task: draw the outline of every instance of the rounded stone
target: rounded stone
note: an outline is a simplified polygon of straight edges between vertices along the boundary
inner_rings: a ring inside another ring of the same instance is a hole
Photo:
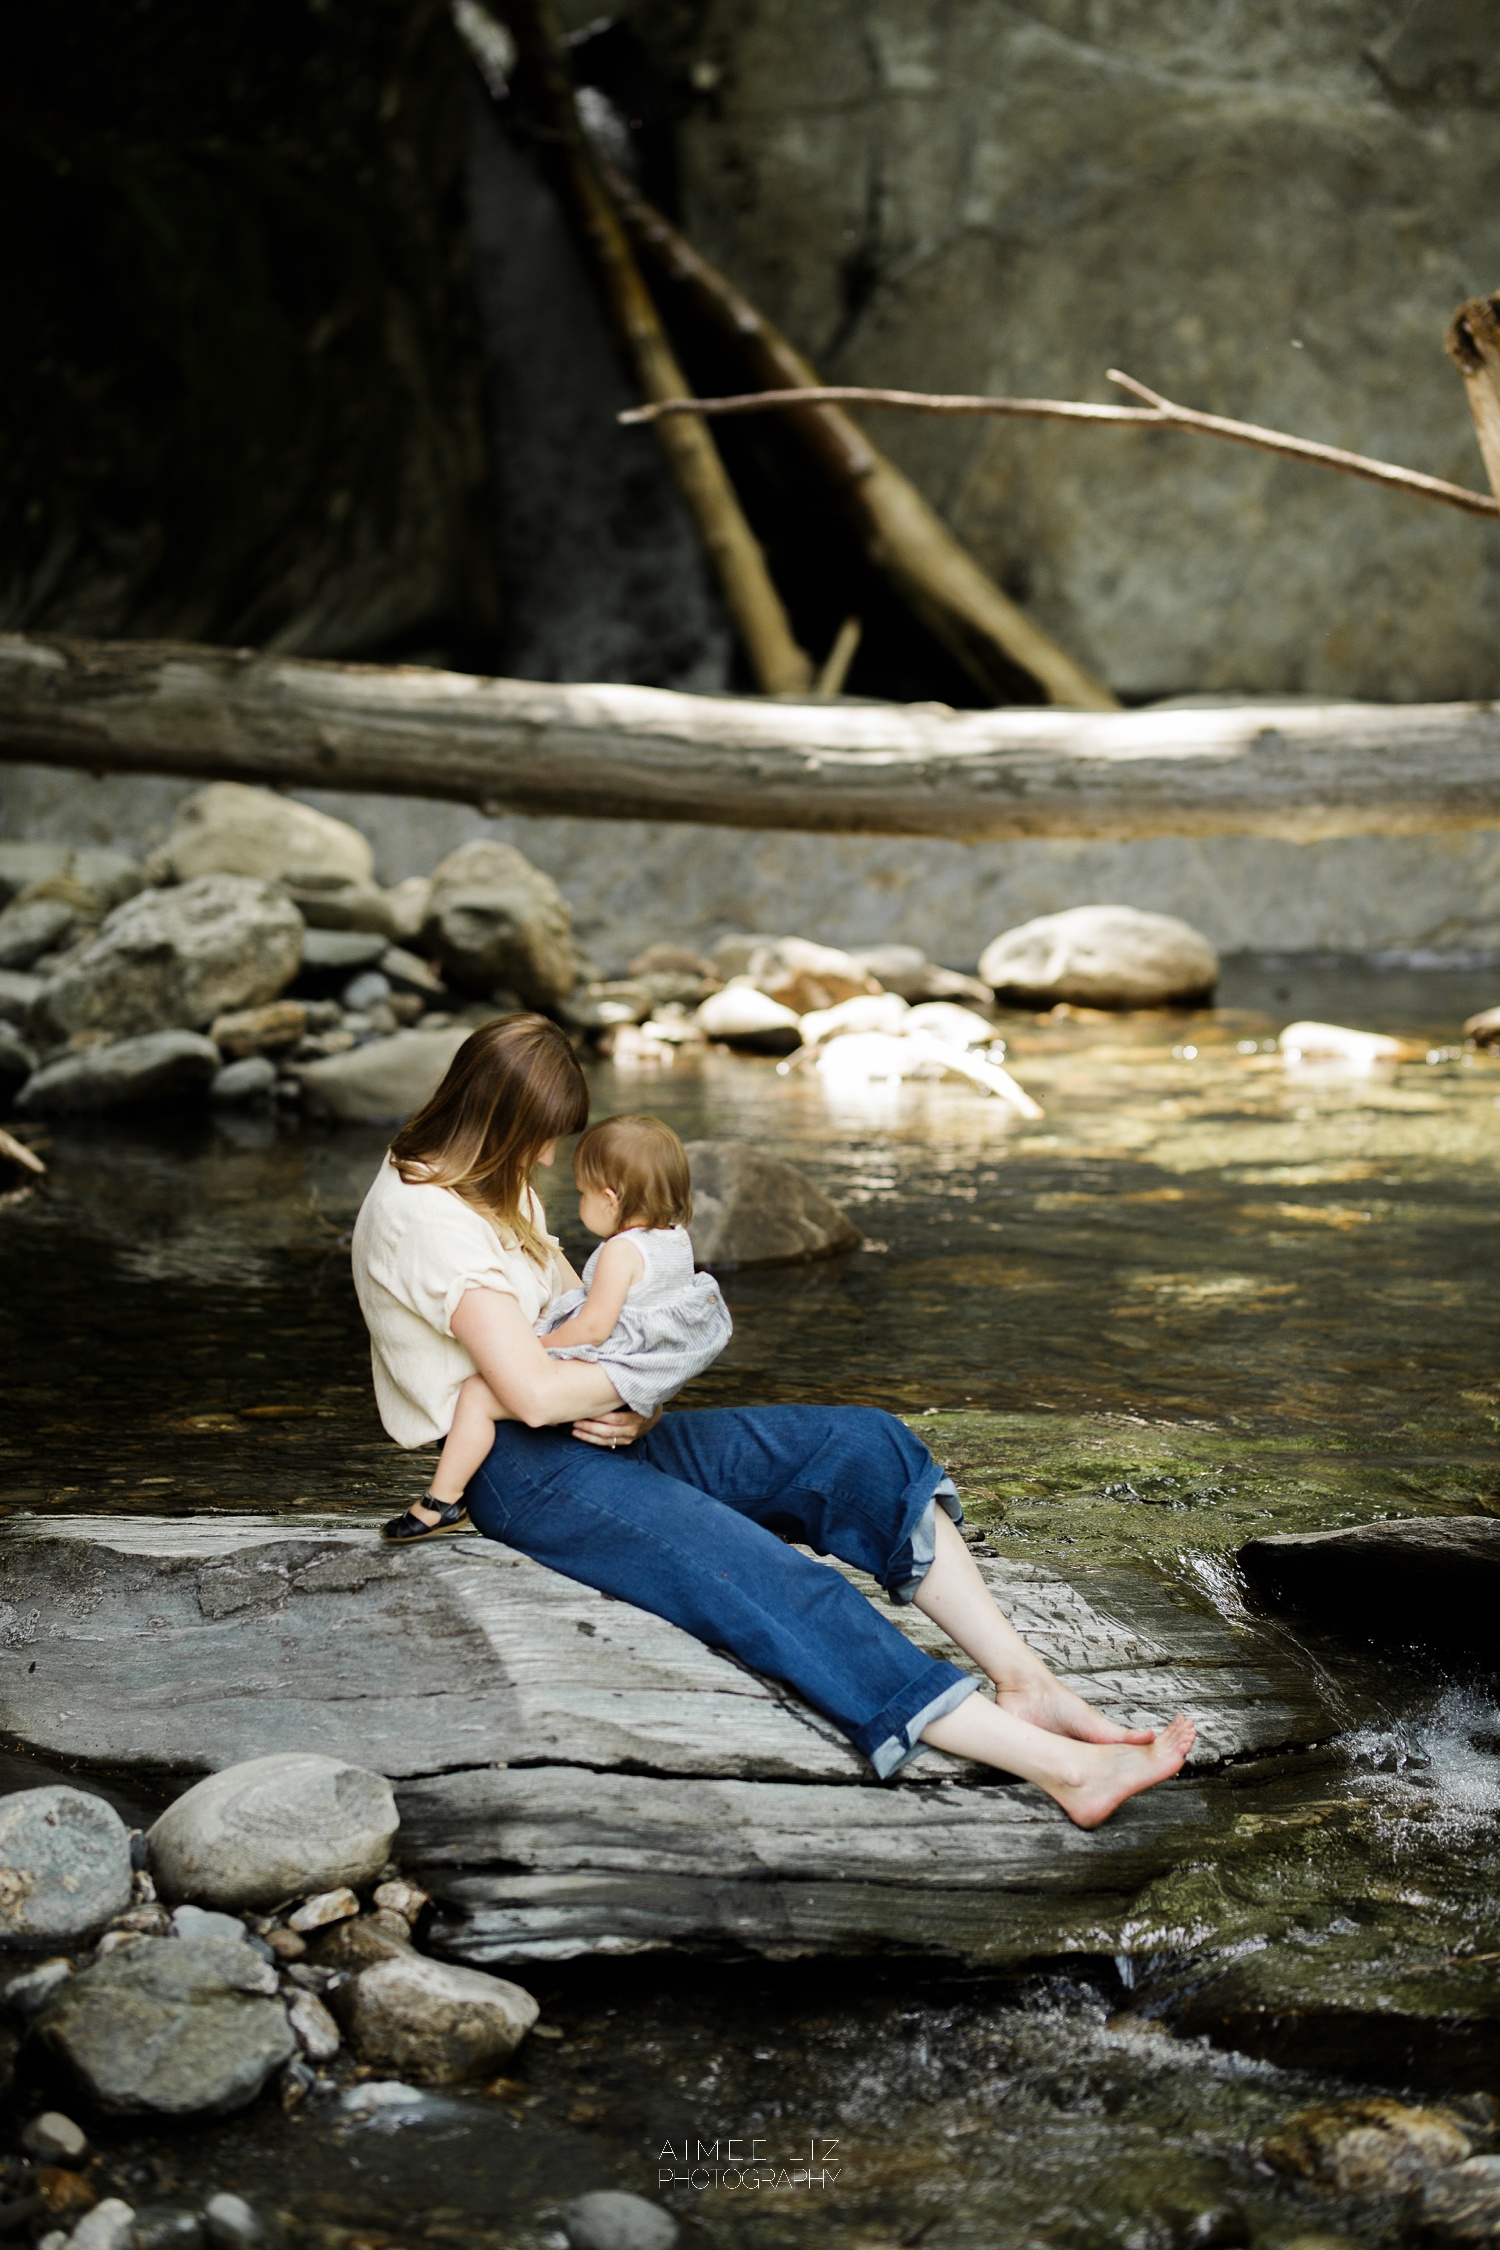
[[[0,1943],[26,1947],[52,1945],[89,1936],[130,1905],[132,1889],[129,1833],[116,1811],[101,1798],[62,1784],[18,1792],[0,1801]]]
[[[562,1001],[578,982],[578,964],[572,938],[571,910],[555,882],[510,845],[476,838],[449,854],[434,871],[422,933],[424,948],[436,956],[448,978],[463,990],[486,996],[501,988],[513,990],[528,1007],[550,1008]]]
[[[690,1231],[697,1264],[719,1268],[797,1263],[858,1248],[864,1238],[849,1216],[795,1166],[762,1154],[745,1142],[708,1140],[687,1143],[694,1207]]]
[[[148,1838],[153,1875],[162,1895],[228,1909],[265,1908],[294,1896],[372,1881],[388,1858],[399,1820],[389,1782],[381,1775],[317,1753],[281,1753],[237,1764],[205,1779],[176,1800],[151,1828]]]
[[[195,1031],[161,1031],[68,1052],[39,1068],[23,1087],[15,1105],[23,1114],[86,1114],[124,1108],[147,1108],[201,1099],[219,1075],[219,1054],[212,1041]]]
[[[1178,918],[1119,905],[1082,906],[1033,919],[996,937],[980,957],[979,976],[999,994],[1028,1004],[1046,1006],[1061,1002],[1106,1009],[1152,1008],[1207,999],[1219,979],[1219,956],[1206,938]]]
[[[235,1942],[143,1938],[104,1957],[74,1977],[37,2022],[45,2043],[64,2058],[92,2101],[112,2114],[228,2114],[252,2101],[272,2072],[297,2052],[297,2043],[276,1990],[276,1972],[247,1946]]]
[[[230,1063],[217,1072],[209,1086],[210,1099],[214,1104],[236,1106],[268,1098],[276,1085],[277,1073],[275,1065],[264,1054],[252,1054]]]
[[[374,872],[371,848],[363,835],[349,824],[275,792],[244,784],[227,782],[212,785],[187,800],[178,811],[172,830],[160,854],[160,864],[181,883],[208,874],[230,874],[292,883],[321,882],[326,885],[372,885]]]
[[[484,2073],[510,2056],[538,2017],[538,2004],[523,1988],[480,1971],[449,1965],[411,1953],[397,1954],[365,1970],[335,1996],[335,2005],[344,2019],[353,2046],[362,2061],[376,2068],[398,2071],[429,2083],[456,2084]]]
[[[697,1010],[695,1021],[704,1038],[767,1053],[786,1054],[794,1051],[802,1044],[801,1019],[796,1011],[766,994],[748,981],[731,983],[707,999]]]
[[[671,2250],[680,2234],[677,2221],[665,2209],[627,2191],[602,2190],[583,2195],[563,2207],[562,2222],[571,2250]]]
[[[294,977],[302,958],[304,924],[286,894],[264,882],[233,875],[207,875],[176,888],[143,891],[110,914],[93,940],[72,955],[46,986],[43,1004],[48,1021],[63,1036],[101,1028],[122,1039],[173,1028],[197,1029],[221,1014],[272,1001]]]

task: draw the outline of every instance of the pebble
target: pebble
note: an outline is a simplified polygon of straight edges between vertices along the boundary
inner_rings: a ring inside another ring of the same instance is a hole
[[[206,1910],[191,1904],[183,1904],[174,1909],[170,1917],[172,1930],[177,1937],[190,1940],[215,1938],[244,1943],[248,1934],[244,1924],[238,1918],[221,1912]]]
[[[41,2161],[62,2164],[79,2163],[88,2154],[89,2144],[86,2134],[72,2119],[58,2111],[45,2111],[28,2122],[20,2134],[21,2146],[25,2153]]]
[[[256,1054],[233,1062],[218,1071],[209,1084],[209,1100],[216,1105],[230,1106],[246,1104],[268,1097],[275,1087],[278,1073],[268,1056]]]
[[[362,972],[351,979],[341,994],[342,1005],[349,1012],[363,1012],[389,999],[392,988],[387,976],[379,969],[371,969]]]
[[[53,1943],[92,1934],[130,1906],[132,1894],[129,1833],[113,1807],[100,1797],[63,1785],[19,1791],[0,1802],[0,1916],[0,1942],[24,1946]]]
[[[665,2209],[629,2192],[605,2190],[588,2193],[564,2206],[561,2223],[572,2250],[671,2250],[681,2232],[676,2219]]]
[[[10,1979],[0,1991],[0,2004],[14,2014],[28,2019],[39,2013],[74,1972],[74,1964],[66,1958],[54,1957]]]
[[[102,2199],[78,2223],[71,2235],[68,2250],[130,2250],[135,2214],[133,2207],[116,2197]]]
[[[282,999],[256,1008],[226,1013],[214,1018],[208,1034],[225,1055],[231,1058],[245,1058],[295,1044],[309,1029],[309,1006],[302,1001]]]
[[[337,2053],[342,2043],[338,2025],[324,2003],[311,1991],[295,1989],[287,2004],[288,2019],[306,2055],[314,2063],[330,2061]]]
[[[344,2115],[355,2118],[369,2116],[389,2111],[419,2109],[426,2105],[427,2098],[421,2089],[403,2082],[372,2080],[350,2088],[342,2094],[339,2106]]]
[[[220,2192],[211,2197],[205,2206],[203,2216],[205,2232],[213,2250],[247,2250],[262,2239],[263,2229],[255,2212],[244,2199],[230,2192]]]
[[[283,1928],[275,1928],[266,1933],[266,1942],[272,1952],[280,1961],[289,1963],[299,1961],[307,1952],[306,1941],[297,1932]]]
[[[304,1934],[359,1914],[359,1900],[354,1891],[347,1886],[340,1886],[307,1898],[287,1919],[289,1928],[295,1933]]]
[[[515,2050],[539,2014],[536,2001],[521,1987],[481,1971],[458,1967],[409,1953],[380,1962],[362,1972],[334,1995],[334,2003],[360,2059],[376,2066],[404,2070],[431,2083],[458,2083],[492,2070]]]
[[[398,1824],[394,1798],[385,1777],[331,1757],[294,1751],[238,1763],[204,1779],[176,1800],[151,1828],[149,1840],[157,1886],[167,1895],[228,1909],[267,1908],[287,1897],[371,1881],[385,1865]]]
[[[372,1895],[375,1907],[400,1915],[409,1924],[414,1923],[431,1902],[430,1895],[415,1885],[402,1879],[384,1881],[377,1885]]]

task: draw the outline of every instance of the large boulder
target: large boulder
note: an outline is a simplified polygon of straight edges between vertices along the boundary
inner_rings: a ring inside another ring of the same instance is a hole
[[[128,1906],[133,1892],[129,1835],[117,1812],[103,1799],[63,1784],[17,1792],[0,1801],[0,1945],[49,1946],[87,1938]]]
[[[521,1987],[482,1971],[448,1965],[413,1953],[394,1956],[365,1969],[335,1995],[335,2004],[357,2055],[365,2064],[431,2083],[459,2083],[494,2070],[515,2050],[538,2017],[538,2003]]]
[[[220,1055],[212,1040],[195,1032],[174,1030],[64,1052],[35,1071],[16,1098],[17,1109],[28,1114],[83,1114],[120,1108],[158,1106],[202,1097],[220,1069]]]
[[[498,990],[513,991],[530,1007],[554,1008],[579,981],[569,907],[554,882],[510,845],[477,838],[453,851],[434,871],[422,933],[424,947],[437,957],[452,984],[485,997]]]
[[[225,2114],[242,2108],[257,2095],[271,2073],[295,2055],[298,2043],[278,1996],[276,1969],[242,1941],[144,1937],[109,1954],[67,1982],[36,2024],[45,2043],[64,2058],[92,2100],[107,2111],[175,2116]]]
[[[704,1140],[687,1143],[695,1214],[690,1229],[697,1264],[719,1268],[787,1264],[857,1249],[864,1237],[845,1213],[796,1167],[735,1140]]]
[[[1272,1535],[1249,1542],[1239,1552],[1238,1561],[1253,1586],[1271,1603],[1335,1618],[1355,1631],[1418,1641],[1460,1653],[1494,1653],[1496,1616],[1500,1614],[1500,1518],[1446,1516],[1396,1519],[1315,1532]]]
[[[45,1011],[49,1022],[64,1036],[102,1028],[120,1038],[172,1028],[199,1028],[223,1013],[273,1000],[296,974],[302,955],[304,923],[286,895],[264,881],[236,875],[207,875],[175,888],[143,892],[110,914],[94,939],[71,957],[46,986]]]
[[[153,857],[153,871],[179,883],[210,874],[239,875],[327,891],[353,884],[367,889],[374,884],[373,856],[367,840],[352,826],[274,791],[226,781],[204,789],[182,804],[166,842]]]
[[[1001,934],[986,949],[979,962],[980,977],[1001,997],[1037,1007],[1063,1002],[1105,1009],[1149,1008],[1207,1000],[1219,976],[1218,954],[1206,938],[1178,918],[1114,904],[1074,908],[1037,918]]]
[[[330,1757],[309,1753],[279,1753],[236,1764],[197,1783],[163,1813],[148,1834],[151,1867],[159,1890],[169,1899],[188,1899],[231,1910],[271,1906],[291,1896],[369,1882],[386,1861],[399,1823],[394,1798],[384,1776]]]
[[[433,1030],[407,1029],[355,1049],[296,1067],[293,1074],[301,1084],[307,1113],[336,1122],[393,1122],[409,1118],[429,1100],[473,1026],[460,1024]]]

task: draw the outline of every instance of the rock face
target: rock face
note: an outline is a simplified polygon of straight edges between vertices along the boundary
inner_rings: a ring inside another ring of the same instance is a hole
[[[130,1837],[116,1811],[100,1797],[61,1785],[21,1791],[0,1802],[0,1943],[16,1946],[55,1945],[89,1936],[129,1905],[131,1896]]]
[[[198,792],[179,807],[172,830],[156,858],[156,868],[179,884],[207,874],[228,874],[315,885],[373,884],[374,868],[370,845],[357,829],[286,796],[261,788],[225,781]]]
[[[266,1907],[292,1895],[370,1881],[388,1857],[399,1819],[390,1787],[382,1775],[321,1755],[282,1753],[235,1764],[195,1785],[169,1807],[149,1832],[150,1861],[160,1891],[171,1899],[189,1898],[222,1908]]]
[[[697,1141],[687,1144],[695,1206],[691,1234],[698,1264],[719,1267],[788,1264],[858,1248],[864,1237],[845,1213],[795,1167],[781,1160],[764,1156],[748,1144],[732,1141]]]
[[[522,1987],[480,1971],[456,1967],[414,1954],[393,1957],[364,1970],[335,1997],[356,2053],[367,2064],[431,2083],[460,2083],[494,2068],[512,2054],[538,2017],[538,2004]]]
[[[82,1114],[132,1106],[154,1106],[201,1097],[219,1073],[219,1054],[212,1041],[194,1031],[164,1031],[66,1053],[39,1069],[19,1094],[16,1107],[25,1112],[40,1114]]]
[[[579,979],[572,939],[570,910],[557,885],[511,846],[476,839],[448,855],[434,871],[422,937],[456,987],[485,997],[499,989],[514,991],[530,1007],[549,1008],[563,999]]]
[[[1120,906],[1090,906],[1039,917],[997,937],[980,956],[980,977],[1002,996],[1039,1007],[1064,1002],[1109,1009],[1156,1007],[1207,999],[1217,982],[1220,967],[1215,949],[1199,933],[1177,918]]]
[[[1239,1551],[1239,1562],[1253,1584],[1270,1601],[1339,1618],[1357,1632],[1386,1632],[1458,1652],[1494,1653],[1496,1616],[1500,1613],[1500,1520],[1492,1517],[1399,1518],[1325,1532],[1286,1534],[1251,1541]]]
[[[1440,338],[1471,270],[1454,253],[1500,188],[1490,110],[1497,84],[1492,17],[1458,5],[1366,14],[1341,2],[1288,13],[1266,0],[1208,19],[1188,0],[1118,0],[1105,12],[984,0],[938,16],[909,0],[825,0],[791,11],[772,0],[708,0],[689,10],[653,4],[632,16],[681,108],[677,145],[686,232],[810,355],[827,381],[1079,399],[1117,398],[1102,370],[1119,365],[1175,399],[1480,484],[1479,456]],[[1033,614],[1130,701],[1193,691],[1349,694],[1398,700],[1493,693],[1500,684],[1489,529],[1210,441],[887,415],[872,433],[956,524],[1001,584],[1024,583]],[[1390,344],[1358,373],[1323,357],[1321,307],[1338,305],[1338,322],[1377,322]],[[1347,253],[1350,226],[1400,226],[1411,246],[1399,278]],[[1373,553],[1417,599],[1389,617],[1362,598]],[[787,115],[785,89],[795,85],[801,116],[827,121],[809,134]],[[849,309],[850,258],[861,272],[858,310]],[[709,59],[713,92],[695,91]]]
[[[782,1054],[794,1052],[802,1041],[801,1020],[796,1011],[763,993],[748,978],[733,982],[701,1004],[694,1019],[705,1038],[758,1052]]]
[[[144,1938],[117,1950],[71,1979],[38,2021],[39,2034],[66,2060],[92,2099],[107,2111],[173,2116],[232,2113],[253,2099],[271,2073],[295,2053],[298,2045],[276,1991],[276,1971],[242,1942]]]
[[[437,1030],[407,1029],[370,1044],[296,1068],[295,1074],[303,1089],[304,1101],[309,1114],[341,1122],[383,1122],[403,1120],[416,1112],[434,1092],[473,1026],[456,1025]]]
[[[221,1014],[271,1001],[295,975],[302,956],[303,920],[283,893],[262,881],[233,875],[209,875],[172,889],[143,892],[113,912],[93,939],[47,984],[45,1005],[49,1020],[63,1036],[98,1028],[124,1037],[177,1027],[198,1028]]]

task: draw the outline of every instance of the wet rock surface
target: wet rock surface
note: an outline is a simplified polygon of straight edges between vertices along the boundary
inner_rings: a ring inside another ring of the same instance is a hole
[[[64,1036],[101,1029],[123,1038],[171,1028],[204,1026],[220,1014],[270,1001],[292,979],[302,955],[303,923],[291,901],[274,886],[238,875],[208,875],[177,887],[141,893],[109,916],[93,939],[47,982],[45,1004],[49,1022]]]
[[[742,1143],[697,1141],[687,1144],[695,1208],[691,1231],[696,1262],[705,1268],[772,1265],[830,1256],[857,1248],[863,1238],[853,1220],[797,1168]]]
[[[96,1795],[63,1785],[21,1791],[0,1801],[0,1944],[36,1948],[92,1935],[129,1904],[131,1893],[130,1838],[117,1813]]]
[[[1219,976],[1218,955],[1206,939],[1180,919],[1123,906],[1104,905],[1074,908],[1037,918],[1001,934],[981,953],[979,977],[1004,998],[1042,1007],[1061,1002],[1103,1009],[1150,1008],[1199,1002],[1212,993]]]
[[[462,1024],[439,1030],[407,1029],[361,1047],[296,1066],[296,1075],[309,1116],[347,1123],[399,1121],[415,1113],[432,1095],[473,1026]]]
[[[67,1051],[37,1068],[18,1093],[16,1107],[24,1115],[77,1115],[131,1108],[144,1108],[200,1100],[220,1076],[219,1051],[211,1040],[200,1034],[183,1030],[166,1030]],[[228,1098],[242,1098],[237,1087]]]
[[[1250,1542],[1240,1551],[1239,1562],[1251,1582],[1270,1603],[1344,1617],[1361,1630],[1474,1655],[1494,1656],[1500,1605],[1500,1517],[1452,1516],[1439,1519],[1396,1519],[1327,1531],[1285,1534]]]
[[[149,1844],[156,1878],[165,1895],[225,1908],[268,1906],[290,1895],[369,1881],[387,1860],[397,1827],[396,1806],[382,1774],[321,1755],[285,1752],[228,1765],[180,1796],[150,1831]],[[325,1921],[353,1911],[358,1902],[351,1898]]]
[[[679,2238],[680,2228],[670,2212],[629,2192],[603,2190],[584,2195],[563,2206],[562,2223],[571,2250],[671,2250]]]
[[[168,2117],[237,2110],[255,2098],[271,2073],[294,2054],[297,2044],[276,1994],[276,1972],[241,1942],[142,1938],[79,1972],[37,2020],[37,2033],[70,2067],[91,2099],[111,2113],[151,2111]]]

